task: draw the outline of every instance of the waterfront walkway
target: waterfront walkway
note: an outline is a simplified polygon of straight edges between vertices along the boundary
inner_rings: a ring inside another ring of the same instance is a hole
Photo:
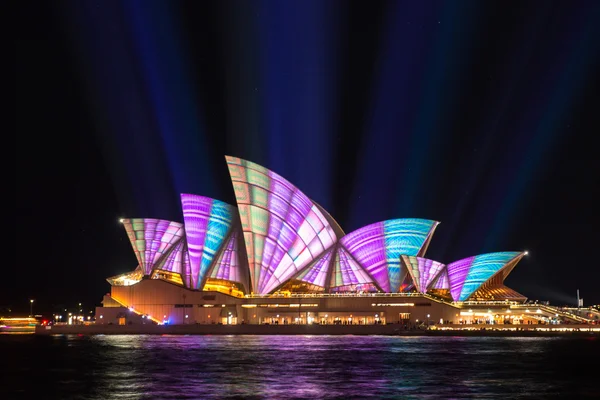
[[[445,325],[433,326],[428,330],[424,329],[402,329],[401,325],[394,324],[384,325],[254,325],[247,324],[236,325],[148,325],[71,325],[37,326],[35,332],[39,335],[68,334],[82,334],[86,335],[103,334],[146,334],[237,335],[393,335],[416,336],[544,336],[585,335],[600,336],[600,325],[498,325],[494,326],[486,325]]]

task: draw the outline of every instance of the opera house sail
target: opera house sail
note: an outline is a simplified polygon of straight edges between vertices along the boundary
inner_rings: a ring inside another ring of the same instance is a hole
[[[432,315],[418,308],[426,303],[445,308],[442,319],[455,319],[464,303],[482,301],[526,301],[525,297],[504,285],[504,280],[526,252],[502,252],[478,255],[446,264],[426,257],[426,252],[439,222],[427,219],[402,218],[376,222],[348,233],[321,207],[285,178],[257,164],[235,157],[226,156],[237,205],[233,206],[217,200],[193,194],[181,194],[182,222],[148,218],[121,219],[138,263],[131,271],[107,279],[112,287],[103,309],[124,307],[156,323],[210,323],[217,321],[229,323],[262,323],[275,319],[290,323],[314,321],[319,318],[326,322],[333,318],[358,318],[367,321],[417,320],[417,316]],[[394,299],[383,303],[382,298]]]

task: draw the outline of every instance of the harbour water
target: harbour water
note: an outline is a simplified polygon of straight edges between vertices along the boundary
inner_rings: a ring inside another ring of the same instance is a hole
[[[24,335],[0,335],[0,376],[2,381],[0,399],[32,398],[49,399],[274,399],[355,399],[503,399],[600,398],[598,375],[600,368],[600,338],[595,338],[454,337],[334,336],[281,336],[221,335],[217,336],[151,335],[68,335],[46,336]]]

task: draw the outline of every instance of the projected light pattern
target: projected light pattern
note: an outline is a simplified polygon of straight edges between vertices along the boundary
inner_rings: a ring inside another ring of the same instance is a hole
[[[343,237],[340,242],[366,270],[384,292],[397,292],[401,284],[400,255],[417,256],[429,235],[438,223],[434,221],[421,219],[394,219],[371,224],[350,233]]]
[[[234,206],[209,198],[190,194],[181,194],[184,224],[156,219],[122,219],[139,262],[138,273],[148,276],[155,270],[165,272],[153,275],[201,291],[207,279],[236,282],[253,293],[263,295],[273,293],[291,280],[298,280],[331,292],[381,291],[387,293],[401,293],[416,290],[424,294],[430,289],[449,290],[454,301],[464,301],[484,285],[500,285],[525,253],[507,252],[484,254],[460,260],[448,265],[422,257],[438,224],[432,220],[407,218],[382,221],[368,225],[346,235],[329,214],[281,176],[261,166],[239,158],[226,156],[235,193],[241,224],[239,228]]]
[[[193,289],[201,289],[206,279],[215,254],[219,251],[230,230],[235,208],[223,202],[206,197],[189,194],[181,194],[181,198],[191,272],[191,284]]]
[[[329,270],[331,263],[331,258],[335,248],[331,248],[319,259],[311,266],[297,276],[296,279],[318,286],[322,287],[326,287],[326,281]]]
[[[439,262],[421,257],[407,256],[402,255],[402,260],[404,265],[407,269],[410,276],[417,291],[425,294],[436,276],[437,277],[445,265]]]
[[[343,247],[338,247],[333,266],[333,272],[331,278],[330,287],[333,288],[364,284],[372,284],[373,281],[369,275],[353,258]]]
[[[448,264],[447,267],[452,298],[456,301],[464,301],[483,284],[504,267],[512,260],[523,253],[516,252],[498,252],[479,255],[467,258]]]
[[[450,289],[448,274],[447,268],[444,268],[436,278],[434,278],[434,281],[432,285],[431,289]]]
[[[175,273],[182,273],[182,258],[184,243],[184,239],[180,239],[172,248],[167,254],[166,256],[162,258],[160,262],[156,265],[154,269],[158,269]]]
[[[190,281],[191,275],[189,260],[189,255],[187,250],[187,246],[185,238],[183,238],[178,241],[168,253],[154,268],[156,270],[162,270],[180,274],[183,282],[186,287],[191,287]]]
[[[210,278],[217,279],[227,280],[244,284],[246,284],[245,275],[241,269],[242,267],[239,259],[238,246],[238,235],[242,233],[234,230],[229,238],[226,246],[216,261],[210,274]]]
[[[166,253],[170,250],[175,243],[183,237],[184,233],[183,225],[181,223],[158,219],[140,218],[124,219],[121,221],[126,231],[144,275],[150,275],[155,265],[161,258]]]
[[[334,244],[337,240],[334,230],[320,211],[311,200],[284,178],[260,165],[237,158],[227,156],[226,158],[233,184],[241,220],[248,257],[252,289],[253,293],[268,294],[283,284]]]
[[[185,242],[182,249],[182,278],[185,286],[189,288],[193,288],[192,277],[192,273],[190,260],[188,248]]]

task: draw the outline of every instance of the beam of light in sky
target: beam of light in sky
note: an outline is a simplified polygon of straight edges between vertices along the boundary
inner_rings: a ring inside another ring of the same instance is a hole
[[[261,49],[259,53],[262,86],[257,89],[261,94],[263,126],[268,152],[268,166],[289,179],[298,187],[305,191],[327,210],[332,206],[333,139],[331,133],[335,128],[333,124],[336,106],[336,38],[338,14],[329,2],[309,0],[300,2],[281,2],[261,1],[257,11]],[[290,151],[306,157],[289,157]]]
[[[584,88],[585,79],[596,67],[585,54],[588,50],[587,44],[598,39],[595,35],[597,24],[597,13],[581,14],[570,20],[572,38],[561,40],[562,46],[556,49],[549,61],[553,67],[546,69],[547,79],[543,80],[544,86],[539,89],[546,91],[547,100],[538,113],[528,115],[524,126],[520,127],[525,134],[516,136],[515,145],[516,154],[506,154],[505,163],[514,165],[509,174],[510,181],[505,186],[501,205],[495,215],[493,223],[487,234],[484,248],[491,248],[505,238],[517,219],[514,215],[528,195],[530,185],[535,183],[535,177],[540,171],[541,167],[550,164],[543,162],[548,160],[559,142],[560,134],[569,128],[565,120],[575,104],[575,100]],[[521,155],[516,163],[514,161],[517,154]],[[544,82],[553,82],[549,87]],[[531,93],[537,97],[540,93]]]
[[[160,134],[173,185],[177,193],[188,192],[201,192],[210,196],[214,195],[214,175],[205,138],[205,134],[200,117],[201,106],[198,97],[191,91],[191,73],[188,69],[182,39],[172,15],[170,2],[140,1],[127,1],[122,4],[129,22],[130,35],[137,57],[142,79],[153,111],[152,115],[155,120],[156,128]],[[193,164],[196,168],[188,168]]]
[[[437,19],[440,29],[436,32],[434,40],[430,44],[423,67],[425,71],[414,100],[418,103],[410,131],[410,137],[404,149],[399,149],[405,155],[397,167],[402,176],[401,185],[397,185],[395,214],[414,215],[427,208],[427,202],[431,200],[427,194],[430,190],[429,182],[439,164],[430,161],[442,157],[446,149],[443,142],[449,138],[444,133],[457,106],[455,96],[461,91],[461,80],[456,78],[464,73],[469,54],[476,32],[475,28],[478,17],[476,10],[481,6],[478,2],[470,3],[464,7],[458,7],[446,1],[439,6]]]
[[[444,259],[468,252],[470,247],[484,239],[489,226],[483,222],[486,216],[473,213],[472,205],[477,202],[490,210],[496,205],[492,198],[482,195],[480,188],[488,183],[498,184],[495,180],[486,182],[486,175],[498,147],[498,143],[504,136],[503,130],[506,122],[512,118],[512,106],[518,93],[519,78],[534,55],[535,47],[542,33],[540,29],[541,23],[547,16],[548,8],[540,8],[533,19],[522,25],[512,35],[518,38],[511,47],[496,49],[504,61],[490,72],[490,82],[484,91],[485,114],[471,119],[478,124],[474,127],[478,133],[472,142],[464,142],[464,149],[471,156],[455,158],[455,162],[459,164],[456,180],[460,180],[460,184],[451,185],[447,197],[455,200],[453,211],[443,223],[452,229],[440,233],[436,240],[437,257]],[[483,197],[489,201],[477,201]],[[515,154],[511,150],[511,158]],[[487,251],[487,247],[479,251]],[[488,211],[489,216],[494,211]],[[498,243],[489,248],[494,248]]]
[[[381,40],[380,59],[376,64],[370,98],[366,106],[370,107],[361,138],[361,148],[356,169],[357,177],[353,183],[348,229],[353,229],[370,223],[369,215],[361,211],[367,208],[375,208],[382,214],[380,220],[389,216],[405,215],[409,217],[414,210],[400,209],[394,204],[394,196],[372,196],[371,194],[385,187],[392,187],[403,184],[400,180],[404,173],[403,169],[407,167],[411,170],[415,165],[405,165],[404,160],[408,155],[409,137],[416,111],[416,102],[412,94],[418,91],[420,82],[424,79],[424,67],[431,43],[436,34],[430,33],[420,38],[411,34],[413,27],[407,22],[406,11],[410,7],[412,24],[430,24],[433,32],[441,32],[441,27],[437,23],[436,10],[426,2],[406,3],[391,3],[391,9],[384,19],[383,36]],[[413,196],[414,187],[402,186],[402,196]]]

